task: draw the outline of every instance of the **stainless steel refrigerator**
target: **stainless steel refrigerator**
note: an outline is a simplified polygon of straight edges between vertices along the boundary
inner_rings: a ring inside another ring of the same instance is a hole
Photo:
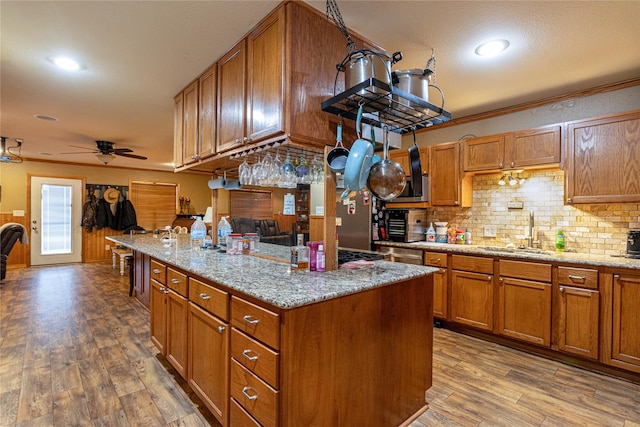
[[[337,227],[339,247],[366,250],[375,250],[373,244],[375,241],[385,239],[386,235],[383,207],[384,203],[367,191],[360,191],[357,195],[349,199],[339,200],[336,205],[336,217],[340,218],[341,224]],[[343,190],[339,189],[337,194],[339,199]]]

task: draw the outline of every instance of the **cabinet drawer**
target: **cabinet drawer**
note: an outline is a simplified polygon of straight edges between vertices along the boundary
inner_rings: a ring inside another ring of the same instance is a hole
[[[564,285],[587,288],[594,289],[598,289],[598,271],[596,270],[578,268],[568,267],[558,267],[558,281],[559,285]]]
[[[546,264],[505,260],[500,260],[500,276],[504,276],[508,277],[517,278],[542,282],[551,282],[551,264]]]
[[[233,399],[231,399],[230,406],[230,416],[229,425],[236,427],[261,427],[260,424]]]
[[[150,278],[153,279],[162,284],[166,284],[166,272],[167,268],[165,265],[158,262],[152,259],[150,262]]]
[[[231,318],[231,325],[260,341],[270,346],[275,349],[279,349],[280,343],[280,334],[279,315],[253,304],[236,297],[232,297]]]
[[[188,294],[188,289],[187,276],[184,274],[172,269],[173,268],[167,268],[167,286],[181,295],[186,297]]]
[[[188,280],[189,288],[189,299],[212,314],[223,320],[228,321],[228,293],[215,288],[189,276]]]
[[[242,407],[262,425],[266,427],[276,427],[278,419],[278,392],[249,371],[232,358],[231,363],[231,377],[230,394]]]
[[[458,270],[482,273],[489,274],[493,274],[493,259],[489,258],[469,256],[457,255],[452,255],[452,269]]]
[[[447,268],[447,253],[429,252],[424,252],[424,265],[427,265],[436,267]]]
[[[278,378],[279,354],[249,337],[236,329],[232,327],[231,344],[231,354],[237,361],[273,387],[278,389]]]

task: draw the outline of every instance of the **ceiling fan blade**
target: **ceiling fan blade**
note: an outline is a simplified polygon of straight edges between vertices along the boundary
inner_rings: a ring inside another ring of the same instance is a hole
[[[58,154],[65,154],[63,155],[70,154],[89,154],[100,153],[97,151],[84,151],[80,152],[63,152]]]
[[[133,154],[126,153],[122,152],[114,151],[113,154],[121,156],[126,157],[143,160],[147,160],[147,157],[142,156]]]
[[[131,153],[134,151],[128,148],[116,148],[112,150],[112,152],[117,154],[118,153]]]

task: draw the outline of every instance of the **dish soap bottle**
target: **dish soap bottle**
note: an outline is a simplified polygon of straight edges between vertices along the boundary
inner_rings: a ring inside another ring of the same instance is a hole
[[[555,247],[556,245],[556,252],[564,252],[565,250],[565,236],[562,230],[558,230],[556,234]]]
[[[305,270],[309,268],[309,252],[308,247],[304,245],[304,235],[301,233],[297,235],[297,245],[291,248],[291,263],[290,261],[291,270]]]
[[[192,250],[201,250],[204,246],[205,242],[206,230],[206,226],[201,217],[197,216],[195,221],[192,225],[190,231],[190,241]]]
[[[427,242],[435,242],[436,240],[436,233],[432,223],[430,223],[430,226],[426,234],[427,236]]]

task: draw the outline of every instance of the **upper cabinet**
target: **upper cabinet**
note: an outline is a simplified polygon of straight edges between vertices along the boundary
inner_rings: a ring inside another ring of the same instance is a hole
[[[197,161],[198,145],[198,101],[199,91],[198,93],[199,83],[197,79],[183,90],[183,121],[182,125],[183,131],[183,137],[182,141],[183,147],[183,159],[182,164],[185,165]]]
[[[394,150],[389,152],[388,155],[389,159],[395,161],[400,164],[408,178],[411,174],[411,164],[407,148],[403,150]],[[429,175],[429,146],[423,146],[419,147],[419,151],[421,164],[421,175]]]
[[[558,124],[538,128],[469,139],[461,141],[462,150],[463,168],[464,172],[486,172],[510,169],[557,166],[561,159],[561,128]]]
[[[184,96],[183,92],[181,92],[174,97],[174,166],[177,168],[183,166],[183,123],[184,119],[183,115],[184,107]]]
[[[197,148],[197,152],[193,154],[199,159],[204,159],[213,155],[216,153],[216,131],[217,73],[217,67],[215,64],[202,74],[199,79],[199,99],[198,122],[199,126],[198,137],[199,143]]]
[[[431,206],[452,206],[467,207],[472,205],[471,176],[463,176],[460,170],[460,142],[447,143],[430,146],[430,170],[429,183],[430,187],[429,198]]]
[[[595,119],[577,121],[569,123],[567,127],[567,169],[565,175],[565,190],[566,203],[572,204],[587,203],[619,203],[640,202],[640,109],[628,113],[611,115]]]
[[[185,146],[184,165],[195,170],[212,171],[220,167],[229,167],[229,157],[252,144],[265,144],[287,139],[299,145],[320,148],[335,142],[335,131],[338,118],[322,111],[321,106],[323,100],[344,89],[343,77],[337,75],[336,66],[346,55],[346,39],[322,13],[301,2],[285,2],[280,5],[217,61],[216,73],[204,73],[199,81],[200,86],[207,85],[207,90],[200,89],[200,151],[186,150],[187,142],[176,139],[176,144],[181,143]],[[215,149],[205,149],[204,136],[215,139]],[[203,81],[204,77],[216,80],[215,88],[210,85],[211,80]],[[187,99],[183,95],[183,110],[187,110]],[[366,43],[355,36],[358,47]],[[209,106],[215,110],[217,114],[209,115]],[[187,124],[184,120],[179,123],[184,129]],[[193,161],[190,156],[198,156]]]

